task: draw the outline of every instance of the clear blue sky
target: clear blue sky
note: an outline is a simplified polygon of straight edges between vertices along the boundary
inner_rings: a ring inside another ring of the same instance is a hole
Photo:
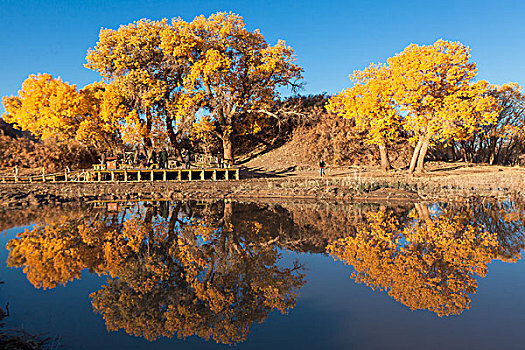
[[[15,95],[29,74],[49,73],[79,87],[100,79],[96,73],[84,68],[85,56],[88,49],[96,45],[100,28],[115,28],[142,18],[156,19],[180,17],[188,21],[201,14],[208,15],[220,11],[231,11],[242,15],[249,29],[259,28],[269,43],[274,44],[277,39],[283,39],[294,48],[298,63],[305,69],[306,94],[326,92],[332,94],[350,85],[348,76],[352,71],[361,69],[373,62],[382,62],[412,43],[430,44],[440,38],[462,42],[470,47],[473,61],[477,62],[480,78],[495,84],[510,82],[525,84],[525,25],[525,1],[446,1],[421,0],[417,1],[313,1],[309,0],[281,1],[211,1],[189,0],[178,1],[66,0],[29,1],[25,0],[0,0],[0,96]]]

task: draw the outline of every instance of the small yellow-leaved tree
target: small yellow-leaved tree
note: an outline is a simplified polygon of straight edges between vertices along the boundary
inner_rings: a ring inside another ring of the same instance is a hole
[[[114,110],[110,113],[104,112],[103,106],[109,102],[107,86],[102,83],[93,83],[80,90],[58,78],[54,78],[48,74],[29,75],[24,82],[18,96],[4,97],[2,101],[6,110],[3,119],[9,123],[13,123],[22,130],[27,130],[41,138],[54,138],[60,141],[66,141],[75,139],[85,144],[89,144],[99,148],[116,148],[120,141]]]
[[[14,123],[23,130],[27,130],[40,137],[45,138],[56,138],[60,140],[67,140],[75,137],[76,131],[83,112],[81,98],[75,86],[62,81],[60,78],[54,78],[48,74],[40,74],[36,75],[30,75],[24,82],[18,96],[4,97],[2,101],[6,112],[2,118],[9,123]]]

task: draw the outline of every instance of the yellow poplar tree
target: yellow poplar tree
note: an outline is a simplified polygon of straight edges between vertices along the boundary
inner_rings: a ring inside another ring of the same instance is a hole
[[[106,86],[102,83],[93,83],[78,91],[75,85],[71,85],[58,78],[54,78],[48,74],[29,75],[24,82],[18,96],[4,97],[3,102],[6,112],[3,117],[6,122],[14,123],[23,130],[27,130],[39,137],[46,138],[55,138],[62,142],[74,139],[86,144],[91,144],[98,148],[105,147],[116,148],[120,141],[116,121],[103,114],[102,107],[107,99]]]
[[[385,171],[391,168],[388,156],[387,149],[388,145],[397,139],[402,126],[402,119],[397,110],[392,97],[392,93],[389,80],[389,72],[386,66],[373,64],[362,71],[355,71],[350,77],[355,84],[353,87],[331,97],[327,105],[328,110],[335,113],[340,116],[354,120],[358,130],[363,131],[367,133],[367,143],[378,146],[380,153],[381,168]]]
[[[471,224],[467,215],[449,210],[435,216],[428,214],[428,207],[420,208],[423,217],[417,217],[415,209],[411,214],[414,221],[403,225],[392,213],[383,211],[368,213],[366,222],[358,227],[356,234],[335,241],[328,245],[327,250],[334,258],[353,266],[356,272],[351,275],[358,282],[364,283],[373,289],[385,290],[392,297],[414,310],[425,309],[435,312],[439,316],[457,315],[470,306],[470,294],[476,293],[477,287],[476,276],[484,277],[487,272],[487,265],[494,259],[499,244],[495,233],[487,232],[480,226]]]
[[[71,85],[63,81],[59,78],[54,78],[48,74],[38,74],[36,75],[30,75],[24,82],[18,96],[4,97],[2,100],[6,112],[3,116],[4,120],[9,123],[14,123],[23,130],[27,130],[40,137],[45,138],[56,138],[60,140],[65,140],[74,138],[82,115],[82,106],[81,97],[78,92],[75,85]]]
[[[154,21],[144,19],[121,27],[117,30],[109,29],[101,29],[96,47],[88,52],[86,67],[98,72],[114,87],[114,91],[120,93],[120,100],[115,102],[119,106],[129,111],[122,116],[124,136],[127,142],[134,143],[140,139],[147,151],[151,150],[154,144],[163,144],[168,137],[173,146],[177,147],[177,122],[185,116],[179,112],[186,106],[180,102],[181,82],[187,60],[173,57],[167,58],[164,51],[161,47],[161,33],[167,26],[167,21]]]
[[[483,125],[489,125],[495,121],[497,114],[497,107],[494,99],[487,91],[488,85],[485,81],[471,82],[477,73],[476,64],[470,61],[469,48],[458,42],[439,40],[432,45],[422,46],[414,44],[409,46],[402,52],[387,60],[391,76],[391,82],[395,100],[404,116],[406,130],[412,133],[412,141],[416,144],[409,168],[409,173],[423,171],[425,155],[434,142],[441,142],[451,140],[459,140],[469,136]]]
[[[277,87],[294,86],[301,77],[302,69],[294,64],[293,50],[282,41],[273,46],[268,45],[263,35],[258,30],[248,31],[241,16],[230,13],[216,13],[207,18],[203,16],[197,17],[190,24],[177,20],[164,32],[161,47],[172,57],[186,57],[190,64],[184,78],[184,91],[193,104],[198,98],[203,98],[201,105],[217,123],[217,136],[222,140],[225,162],[233,164],[233,142],[234,136],[247,130],[257,133],[258,127],[251,127],[265,118],[264,112],[272,105],[278,96]]]

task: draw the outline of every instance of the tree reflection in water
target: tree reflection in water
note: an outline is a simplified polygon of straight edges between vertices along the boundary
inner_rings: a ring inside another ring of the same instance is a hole
[[[279,265],[280,256],[275,240],[265,224],[249,218],[232,218],[232,203],[216,202],[204,206],[197,211],[187,203],[178,203],[170,210],[168,202],[157,207],[146,203],[118,215],[100,215],[63,219],[47,226],[41,225],[25,231],[6,244],[9,251],[8,266],[23,267],[29,281],[37,288],[52,288],[78,278],[84,269],[110,277],[102,289],[91,294],[94,310],[102,314],[109,330],[123,329],[127,332],[151,340],[162,336],[183,338],[193,335],[227,344],[241,342],[246,339],[251,323],[264,321],[272,309],[285,313],[295,305],[296,292],[305,283],[302,267],[295,263],[289,267]]]
[[[390,296],[412,309],[430,310],[441,316],[459,314],[470,305],[470,296],[477,291],[477,278],[486,276],[488,264],[494,259],[517,261],[525,243],[523,205],[513,202],[462,205],[454,204],[415,204],[388,208],[381,205],[333,205],[318,203],[241,204],[218,201],[208,203],[184,202],[136,203],[116,214],[93,210],[71,210],[55,217],[47,214],[40,225],[19,234],[6,245],[9,250],[8,266],[22,267],[29,281],[37,288],[53,288],[79,278],[83,269],[108,277],[107,283],[91,296],[94,310],[102,314],[109,330],[123,329],[130,334],[153,340],[159,337],[187,337],[193,335],[227,344],[245,341],[252,324],[266,319],[273,309],[284,313],[294,307],[297,291],[306,283],[302,268],[297,262],[285,267],[278,250],[317,253],[327,251],[336,259],[354,266],[353,278],[375,289],[386,290]]]
[[[341,260],[354,268],[353,279],[357,282],[364,283],[373,289],[386,290],[391,297],[399,301],[413,310],[424,309],[432,311],[441,316],[456,315],[469,308],[470,300],[469,295],[475,293],[477,289],[476,277],[484,277],[487,272],[487,266],[494,258],[506,261],[515,261],[521,257],[520,252],[524,245],[524,213],[515,205],[507,202],[482,205],[437,205],[415,204],[407,218],[399,218],[386,209],[368,213],[365,221],[357,226],[356,234],[337,240],[328,245],[327,250],[336,260]]]

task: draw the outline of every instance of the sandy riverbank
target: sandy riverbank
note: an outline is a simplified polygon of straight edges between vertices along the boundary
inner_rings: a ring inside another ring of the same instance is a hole
[[[499,200],[515,196],[525,195],[525,169],[514,167],[492,167],[488,166],[466,167],[450,165],[434,166],[429,172],[421,176],[410,177],[403,171],[381,172],[374,168],[354,168],[350,167],[330,168],[326,177],[320,178],[314,169],[272,169],[244,168],[241,174],[242,180],[218,181],[165,182],[160,181],[132,183],[0,183],[0,206],[11,207],[80,201],[128,199],[151,199],[155,200],[168,199],[271,198],[317,200],[331,200],[347,202],[360,201],[455,201],[473,197]]]

